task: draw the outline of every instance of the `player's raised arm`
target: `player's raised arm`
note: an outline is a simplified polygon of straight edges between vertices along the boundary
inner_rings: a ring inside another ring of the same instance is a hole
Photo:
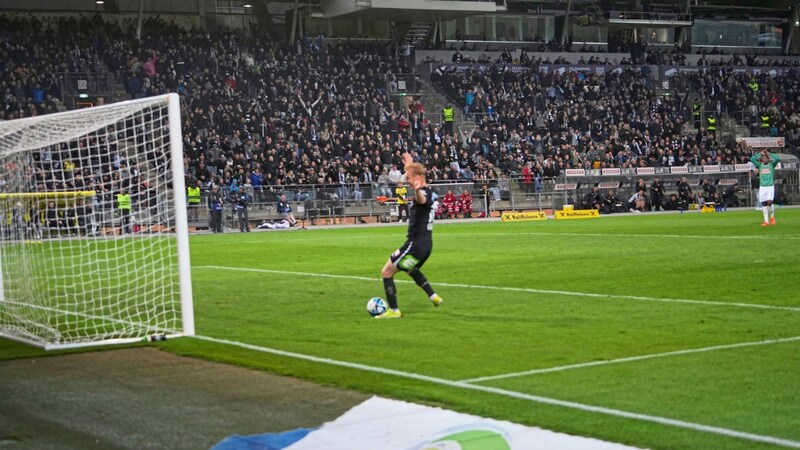
[[[427,192],[423,188],[427,186],[426,177],[426,169],[422,164],[413,162],[412,156],[408,153],[403,153],[403,159],[406,179],[409,184],[414,190],[414,199],[417,204],[427,204]]]
[[[414,162],[411,154],[407,152],[403,153],[402,158],[404,166],[404,170]]]
[[[778,162],[780,162],[780,159],[778,155],[767,151],[767,155],[770,160],[770,162],[773,167],[777,165]]]

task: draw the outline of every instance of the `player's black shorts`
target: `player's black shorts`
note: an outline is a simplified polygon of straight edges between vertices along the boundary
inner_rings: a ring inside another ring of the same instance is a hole
[[[390,257],[391,262],[399,269],[403,271],[408,272],[412,270],[421,268],[432,252],[432,242],[428,241],[407,241],[399,249],[392,253]]]

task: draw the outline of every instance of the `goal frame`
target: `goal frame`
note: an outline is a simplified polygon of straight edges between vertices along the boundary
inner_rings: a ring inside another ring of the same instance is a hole
[[[176,93],[169,94],[92,107],[93,111],[119,108],[124,106],[151,103],[155,100],[166,98],[169,127],[169,147],[175,220],[175,245],[177,253],[178,284],[181,308],[180,314],[182,330],[178,333],[160,336],[155,340],[183,336],[193,336],[195,332],[189,244],[186,204],[186,186],[185,188],[180,103],[180,98]],[[0,337],[39,347],[48,350],[55,350],[132,343],[151,339],[153,336],[142,336],[92,340],[80,342],[44,343],[6,332],[0,327]],[[6,302],[3,274],[3,252],[0,252],[0,303]],[[38,117],[46,117],[52,119],[77,113],[73,110]],[[47,196],[49,193],[7,193],[6,196]],[[50,192],[49,196],[68,195],[86,195],[85,191],[66,193],[68,192]],[[22,121],[35,120],[32,118],[16,119]]]

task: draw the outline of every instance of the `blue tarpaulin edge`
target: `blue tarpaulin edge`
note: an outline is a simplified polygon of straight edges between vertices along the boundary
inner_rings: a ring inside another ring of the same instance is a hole
[[[211,450],[282,450],[300,440],[316,429],[310,428],[300,428],[286,432],[246,436],[238,435],[233,435],[224,439],[214,446]]]

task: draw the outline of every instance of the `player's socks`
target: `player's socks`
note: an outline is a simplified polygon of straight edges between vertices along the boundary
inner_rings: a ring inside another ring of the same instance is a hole
[[[763,206],[762,209],[762,211],[764,219],[764,223],[769,223],[769,209],[767,206]]]
[[[426,277],[420,271],[415,269],[409,272],[409,274],[419,287],[420,286],[430,298],[432,296],[435,294]]]
[[[398,309],[396,290],[394,280],[391,276],[388,278],[383,278],[383,280],[387,302],[388,302],[391,309]]]

